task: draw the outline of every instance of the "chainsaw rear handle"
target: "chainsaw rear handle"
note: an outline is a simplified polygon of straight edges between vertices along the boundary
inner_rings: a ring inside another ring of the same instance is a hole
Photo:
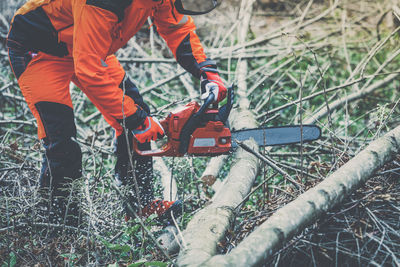
[[[161,148],[159,148],[151,150],[147,150],[143,151],[138,148],[138,142],[134,137],[133,140],[133,148],[136,154],[142,156],[180,156],[176,154],[176,151],[173,146],[169,143],[168,143]]]
[[[204,100],[203,104],[199,109],[189,120],[183,128],[181,134],[181,140],[184,140],[183,145],[179,146],[179,151],[182,155],[186,153],[190,138],[190,136],[198,126],[201,122],[202,116],[210,105],[214,102],[215,96],[213,92],[210,92],[209,96]],[[138,147],[138,141],[133,137],[133,146],[135,153],[141,156],[171,156],[176,155],[177,152],[170,143],[164,146],[160,149],[151,150],[145,151],[141,151]]]

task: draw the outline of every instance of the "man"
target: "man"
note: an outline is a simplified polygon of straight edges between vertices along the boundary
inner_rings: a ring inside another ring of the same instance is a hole
[[[137,32],[150,16],[160,35],[164,38],[179,64],[193,75],[201,80],[204,95],[212,91],[216,94],[215,103],[220,101],[226,96],[226,89],[218,74],[215,63],[206,57],[195,30],[195,26],[191,17],[184,14],[198,14],[208,12],[216,6],[215,0],[202,1],[160,0],[30,0],[17,11],[13,19],[7,41],[10,63],[26,101],[37,121],[38,135],[45,149],[40,177],[40,186],[42,190],[52,192],[48,197],[51,201],[50,218],[51,222],[60,223],[65,218],[67,223],[76,224],[75,217],[78,208],[77,204],[67,205],[66,197],[70,194],[65,189],[71,181],[81,176],[81,149],[74,140],[76,133],[73,110],[69,89],[69,85],[71,81],[85,93],[116,132],[116,150],[117,158],[115,173],[118,184],[128,187],[125,200],[127,215],[132,217],[134,212],[146,217],[155,211],[160,217],[179,207],[180,202],[154,201],[152,183],[152,158],[135,155],[130,160],[132,134],[141,144],[140,150],[149,149],[149,141],[164,135],[164,130],[154,117],[149,116],[150,110],[139,93],[138,89],[125,73],[114,54],[120,48]],[[130,168],[132,161],[135,165],[134,175]],[[184,9],[191,6],[201,11]]]

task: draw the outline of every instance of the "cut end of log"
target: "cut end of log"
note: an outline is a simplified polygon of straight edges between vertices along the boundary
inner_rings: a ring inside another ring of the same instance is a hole
[[[214,185],[214,182],[215,184],[217,178],[213,175],[206,175],[201,178],[201,179],[204,184],[208,186],[210,186]]]
[[[164,229],[164,233],[163,233],[158,237],[157,241],[160,245],[165,251],[168,255],[172,255],[177,253],[178,251],[179,253],[180,246],[180,242],[178,233],[177,229],[173,226],[169,226]]]

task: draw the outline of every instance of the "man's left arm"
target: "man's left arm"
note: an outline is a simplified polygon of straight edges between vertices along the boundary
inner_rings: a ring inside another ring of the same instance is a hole
[[[155,10],[153,19],[159,33],[166,41],[168,46],[179,64],[186,70],[201,81],[202,96],[206,97],[210,91],[214,92],[216,98],[215,101],[219,102],[225,98],[226,94],[226,88],[219,75],[215,61],[208,59],[205,54],[199,38],[195,32],[196,27],[192,18],[192,17],[178,13],[173,4],[173,0],[167,0],[164,4],[160,6]]]

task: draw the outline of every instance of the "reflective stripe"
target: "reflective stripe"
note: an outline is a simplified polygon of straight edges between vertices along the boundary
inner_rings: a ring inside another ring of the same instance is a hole
[[[168,27],[170,28],[179,28],[184,25],[188,22],[188,16],[184,15],[180,21],[176,24],[173,24]]]
[[[107,63],[102,59],[101,60],[101,65],[104,67],[108,67]]]

